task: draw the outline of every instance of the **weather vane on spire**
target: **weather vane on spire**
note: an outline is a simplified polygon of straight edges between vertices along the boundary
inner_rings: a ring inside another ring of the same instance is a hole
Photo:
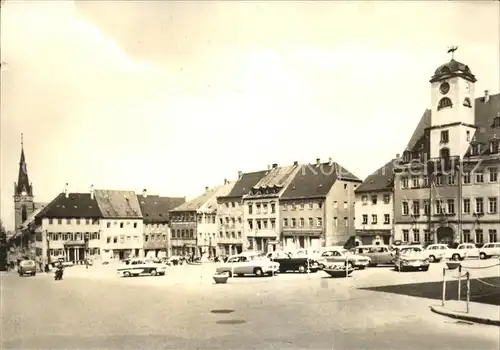
[[[453,46],[449,47],[449,48],[447,52],[449,55],[451,52],[451,59],[454,59],[454,54],[455,52],[458,48],[458,46]]]

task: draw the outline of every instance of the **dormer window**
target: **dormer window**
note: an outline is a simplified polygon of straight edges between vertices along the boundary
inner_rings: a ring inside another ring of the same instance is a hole
[[[500,112],[493,120],[493,122],[492,127],[495,128],[500,128]]]
[[[403,161],[405,162],[409,162],[410,160],[410,152],[408,151],[404,151],[403,156]]]
[[[438,111],[444,108],[451,108],[452,106],[452,102],[450,98],[446,97],[444,97],[439,101],[437,109]]]
[[[472,108],[472,106],[471,101],[469,97],[465,97],[463,104],[463,106],[467,107]]]
[[[490,141],[490,153],[495,154],[493,153],[498,153],[500,150],[500,141],[496,139]]]

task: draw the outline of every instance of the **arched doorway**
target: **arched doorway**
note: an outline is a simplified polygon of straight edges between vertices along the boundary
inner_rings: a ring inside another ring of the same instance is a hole
[[[437,236],[437,242],[443,244],[451,245],[453,243],[454,233],[453,229],[451,227],[447,226],[448,227],[439,227],[436,232]]]

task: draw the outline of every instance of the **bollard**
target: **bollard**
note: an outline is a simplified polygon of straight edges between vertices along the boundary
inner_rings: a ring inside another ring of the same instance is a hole
[[[469,271],[467,271],[466,276],[466,313],[469,313],[470,294],[470,275]]]
[[[461,299],[461,275],[462,267],[460,264],[458,267],[458,300],[460,303]]]
[[[446,281],[445,276],[446,272],[446,268],[443,268],[443,279],[442,296],[442,306],[444,307],[445,302],[446,290]]]

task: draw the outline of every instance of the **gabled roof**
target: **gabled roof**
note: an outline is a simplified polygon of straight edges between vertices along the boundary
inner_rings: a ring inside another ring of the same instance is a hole
[[[65,193],[61,193],[38,212],[35,217],[38,218],[97,218],[102,217],[101,213],[96,200],[91,198],[90,193],[68,193],[67,197]]]
[[[136,193],[133,191],[111,190],[100,190],[97,189],[93,191],[103,218],[142,218],[141,208],[140,208]]]
[[[38,203],[34,203],[35,210],[33,211],[21,225],[21,230],[23,230],[29,227],[30,224],[34,222],[37,216],[48,204],[49,203],[44,203],[36,202]]]
[[[253,172],[249,173],[243,173],[242,175],[236,182],[229,193],[225,196],[219,196],[219,198],[238,198],[242,197],[247,194],[248,194],[252,187],[253,187],[266,175],[268,171],[264,169],[264,171]]]
[[[138,202],[143,216],[144,223],[167,223],[169,219],[169,212],[176,207],[186,202],[185,198],[181,197],[161,197],[158,195],[137,195]]]
[[[273,187],[283,187],[290,181],[292,176],[299,166],[295,165],[291,166],[287,166],[275,167],[268,171],[266,175],[257,182],[257,183],[252,187],[256,189],[260,188]]]
[[[377,191],[390,190],[392,191],[394,182],[394,171],[395,163],[398,159],[393,159],[377,170],[366,178],[363,182],[355,191],[356,194],[360,193],[364,193]]]
[[[170,212],[183,212],[196,211],[215,210],[217,203],[217,196],[223,196],[228,194],[235,182],[229,182],[229,183],[211,188],[206,189],[206,191],[201,195],[175,208]]]
[[[334,162],[328,162],[326,163],[301,165],[300,169],[295,175],[280,198],[284,200],[290,199],[313,198],[322,198],[327,195],[336,181],[344,179],[347,180],[361,182],[361,180],[341,166]]]

